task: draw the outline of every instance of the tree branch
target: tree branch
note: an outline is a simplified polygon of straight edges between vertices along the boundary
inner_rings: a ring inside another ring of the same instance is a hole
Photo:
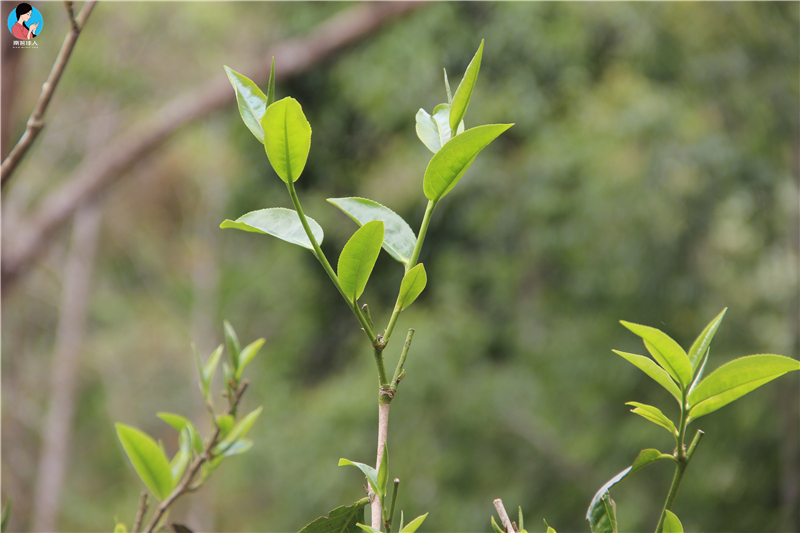
[[[96,2],[92,0],[87,0],[76,19],[72,14],[71,2],[67,2],[67,9],[71,27],[65,38],[56,60],[46,81],[43,85],[40,95],[27,123],[26,131],[0,167],[0,186],[5,187],[13,172],[44,126],[43,118],[59,80],[67,64],[82,29]]]
[[[235,97],[226,76],[220,75],[193,92],[179,96],[154,114],[153,118],[136,129],[112,141],[93,158],[84,160],[58,189],[48,195],[39,205],[35,212],[7,228],[5,233],[2,268],[2,285],[7,290],[18,276],[27,270],[32,262],[44,251],[55,234],[83,203],[94,200],[108,189],[121,177],[159,147],[180,128],[233,102]],[[309,36],[281,43],[264,53],[265,59],[275,56],[280,67],[276,74],[277,80],[284,81],[303,72],[352,44],[375,32],[385,23],[418,7],[420,2],[377,2],[358,5],[332,17],[310,32]],[[266,60],[243,71],[257,82],[268,78],[271,63]]]

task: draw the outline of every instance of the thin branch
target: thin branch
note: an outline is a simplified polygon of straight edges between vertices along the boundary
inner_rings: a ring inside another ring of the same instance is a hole
[[[381,464],[384,446],[387,440],[388,432],[389,410],[392,401],[385,402],[379,401],[379,420],[378,443],[378,447],[376,465],[375,469],[379,472]],[[382,505],[379,497],[374,492],[370,486],[371,514],[371,526],[380,531],[382,522]],[[381,396],[381,401],[382,399],[386,396]]]
[[[140,498],[136,516],[135,519],[132,530],[132,533],[139,533],[142,521],[147,511],[148,505],[148,495],[147,491],[141,491]]]
[[[80,32],[80,27],[74,16],[73,3],[72,1],[65,1],[64,3],[70,23],[72,30],[76,32]]]
[[[72,9],[71,2],[67,2],[67,9],[70,20],[71,27],[65,38],[55,62],[47,79],[43,85],[39,98],[27,122],[26,131],[0,167],[0,186],[5,187],[13,172],[28,150],[44,126],[44,115],[57,85],[70,57],[82,29],[96,2],[92,0],[87,0],[84,5],[76,20],[72,15]]]
[[[501,499],[498,498],[493,501],[493,503],[501,519],[503,526],[504,530],[508,533],[516,533],[515,529],[511,521],[508,516]]]
[[[219,75],[194,92],[179,95],[138,128],[112,141],[94,157],[85,159],[64,182],[41,202],[32,214],[14,224],[5,224],[1,285],[7,290],[18,276],[29,270],[29,266],[46,248],[56,233],[84,202],[95,200],[128,171],[144,160],[147,155],[165,145],[165,141],[183,126],[204,117],[234,101],[235,95],[226,76]],[[284,81],[306,71],[313,66],[329,58],[346,47],[372,34],[387,22],[420,6],[421,2],[377,2],[366,4],[360,4],[339,13],[312,30],[307,37],[286,41],[264,52],[263,57],[268,58],[275,56],[280,67],[276,74],[277,81]],[[256,82],[268,79],[271,62],[266,60],[243,70]]]

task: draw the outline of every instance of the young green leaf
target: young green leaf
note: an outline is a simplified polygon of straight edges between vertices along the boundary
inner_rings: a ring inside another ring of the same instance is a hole
[[[264,132],[264,143],[266,152],[271,165],[280,178],[287,183],[296,181],[300,176],[306,163],[310,149],[312,131],[299,103],[291,97],[287,97],[274,103],[268,107],[261,121],[261,125]]]
[[[226,220],[221,224],[220,228],[231,228],[245,231],[272,235],[287,242],[298,245],[313,251],[313,246],[308,238],[297,213],[293,210],[282,208],[269,208],[250,212],[240,217],[236,221]],[[322,243],[324,234],[319,224],[310,217],[306,217],[313,234],[318,244]]]
[[[388,208],[374,201],[363,198],[333,198],[326,200],[340,209],[361,226],[369,222],[377,220],[384,221],[384,240],[382,246],[393,258],[402,263],[408,264],[412,256],[416,243],[416,237],[410,226],[398,215]]]
[[[472,128],[452,139],[446,144],[433,156],[426,169],[424,177],[424,193],[429,200],[438,201],[448,193],[458,182],[474,160],[478,153],[513,124],[493,124]]]
[[[658,329],[624,321],[620,321],[624,326],[643,339],[646,347],[653,357],[678,383],[682,390],[691,383],[693,372],[692,366],[686,353],[673,339]]]
[[[664,522],[662,528],[662,533],[684,533],[683,527],[680,521],[676,515],[669,510],[665,510],[665,517]]]
[[[710,322],[694,342],[689,351],[688,355],[692,368],[693,372],[696,371],[701,362],[703,354],[705,354],[728,308],[725,308]]]
[[[330,511],[328,516],[323,516],[318,518],[304,527],[299,533],[362,533],[356,524],[364,521],[364,508],[369,502],[369,498],[364,498],[349,506],[341,506]]]
[[[435,107],[432,115],[429,115],[424,109],[420,109],[416,116],[416,128],[417,134],[420,139],[434,154],[440,150],[452,137],[449,121],[451,108],[449,104],[440,104]],[[465,128],[463,119],[459,124],[457,134],[462,134]]]
[[[191,454],[183,450],[178,450],[170,464],[171,476],[175,487],[182,477],[191,458]]]
[[[680,405],[682,400],[681,391],[667,372],[655,363],[649,358],[640,355],[623,352],[616,350],[611,350],[615,353],[626,359],[653,379],[673,395]]]
[[[653,449],[645,449],[640,452],[632,465],[628,475],[632,474],[648,465],[661,460],[669,459],[674,460],[673,456],[661,453],[659,450]]]
[[[354,462],[344,458],[340,458],[338,466],[350,465],[359,468],[366,477],[374,493],[380,496],[380,491],[377,478],[377,471],[371,466],[361,463]]]
[[[223,350],[223,345],[220,345],[212,354],[204,366],[202,363],[195,344],[192,342],[192,348],[194,352],[200,380],[199,381],[199,385],[204,398],[206,402],[210,402],[209,390],[211,382],[215,373],[217,365]]]
[[[524,530],[524,522],[523,513],[520,505],[518,508],[518,527],[520,531],[520,532]]]
[[[506,531],[497,524],[494,518],[494,516],[490,516],[491,524],[493,529],[495,533],[507,533]]]
[[[220,431],[219,438],[221,439],[225,437],[231,430],[233,426],[234,422],[234,417],[229,414],[224,415],[216,417],[216,424]]]
[[[229,447],[227,449],[222,455],[222,457],[230,457],[236,455],[242,454],[248,451],[253,445],[253,441],[249,439],[244,438],[240,438]]]
[[[339,257],[337,272],[342,289],[347,298],[353,303],[360,297],[364,290],[381,248],[384,238],[384,225],[382,221],[376,220],[367,223],[357,230],[345,245]]]
[[[164,412],[160,412],[156,415],[165,422],[181,433],[184,428],[188,428],[188,435],[191,441],[193,449],[199,454],[203,450],[202,442],[196,429],[190,421],[184,417],[173,413]]]
[[[766,383],[788,372],[800,369],[800,361],[778,355],[764,354],[743,357],[732,361],[720,367],[698,384],[688,397],[688,402],[690,407],[689,418],[693,420],[710,413],[730,403]]]
[[[666,429],[675,436],[678,436],[678,432],[673,422],[664,415],[660,410],[655,407],[636,402],[627,402],[626,405],[631,405],[636,407],[630,411]]]
[[[384,444],[380,466],[378,470],[377,477],[377,483],[380,490],[380,494],[381,500],[382,502],[386,495],[386,490],[388,478],[388,455],[386,443],[384,441]]]
[[[381,533],[381,531],[370,526],[364,524],[358,523],[357,526],[359,528],[363,531],[367,533]]]
[[[425,513],[425,514],[418,517],[413,520],[406,525],[399,533],[414,533],[421,525],[424,521],[428,514],[429,513]]]
[[[702,362],[699,367],[688,390],[689,395],[703,379],[705,367],[707,363],[710,351],[710,348],[707,348],[702,358]]]
[[[271,66],[268,87],[267,97],[266,104],[268,108],[275,100],[275,59],[273,55]]]
[[[261,121],[269,104],[267,96],[250,79],[224,65],[227,76],[235,91],[239,111],[243,121],[257,139],[263,144],[264,142],[264,132],[262,128]]]
[[[231,325],[227,320],[223,320],[225,341],[231,363],[231,367],[235,373],[239,365],[239,358],[241,349],[237,334]]]
[[[402,509],[400,512],[400,521],[398,530],[401,532],[404,526],[404,517]]]
[[[237,381],[241,379],[244,370],[247,366],[258,353],[265,342],[265,338],[260,338],[247,346],[240,352],[239,365],[235,373],[235,378]]]
[[[444,73],[444,81],[448,100],[448,104],[452,104],[452,97],[448,76],[446,70],[447,69],[443,69]]]
[[[214,454],[217,455],[224,454],[235,442],[244,437],[245,437],[250,430],[263,409],[263,407],[259,407],[237,422],[223,440],[216,445],[214,449]]]
[[[127,527],[126,527],[124,523],[120,522],[116,522],[114,530],[114,533],[128,533]],[[1,527],[0,526],[0,531],[4,532],[5,533],[5,529]]]
[[[426,270],[421,262],[406,273],[401,283],[397,304],[400,310],[404,310],[413,303],[426,286],[427,280]]]
[[[481,63],[484,41],[482,40],[479,48],[467,68],[463,78],[452,99],[452,111],[450,117],[450,127],[453,131],[464,117],[479,73]]]
[[[586,519],[589,521],[592,533],[617,533],[617,523],[615,511],[615,504],[610,496],[609,490],[626,476],[631,471],[632,467],[629,467],[619,473],[601,487],[595,495],[587,511]]]
[[[547,529],[546,533],[556,533],[556,531],[551,527],[547,524],[546,520],[543,519],[545,525]]]
[[[135,428],[119,423],[115,424],[118,437],[136,472],[155,497],[162,501],[170,494],[173,488],[173,481],[169,461],[155,440],[145,433]]]

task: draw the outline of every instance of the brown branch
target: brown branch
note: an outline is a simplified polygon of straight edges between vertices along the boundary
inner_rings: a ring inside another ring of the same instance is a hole
[[[140,498],[136,516],[135,519],[132,530],[132,533],[139,533],[142,521],[147,511],[148,505],[148,495],[147,491],[141,491]]]
[[[21,138],[0,166],[0,186],[5,186],[16,168],[44,126],[43,118],[56,87],[67,64],[81,31],[95,4],[95,0],[87,0],[76,19],[72,15],[71,1],[67,9],[70,20],[71,27],[65,38],[56,60],[46,81],[43,85],[39,98],[28,120],[26,130]]]
[[[137,129],[111,142],[94,157],[84,160],[62,185],[44,199],[32,215],[6,229],[2,265],[2,284],[5,289],[41,254],[55,234],[83,203],[94,200],[149,154],[158,148],[181,127],[232,103],[235,96],[225,75],[220,75],[193,92],[176,97]],[[283,81],[303,72],[352,44],[374,33],[385,23],[421,5],[417,2],[378,2],[358,5],[334,16],[312,30],[308,36],[278,44],[264,54],[265,61],[242,71],[257,82],[268,79],[271,62],[270,57],[275,56],[277,65],[276,80]]]
[[[501,499],[498,498],[493,501],[493,503],[501,519],[503,526],[504,530],[508,533],[518,533],[516,528],[513,523],[510,519],[505,509]]]

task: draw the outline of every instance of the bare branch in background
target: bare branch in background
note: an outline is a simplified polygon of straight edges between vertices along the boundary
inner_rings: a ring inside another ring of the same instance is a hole
[[[43,85],[42,90],[27,123],[26,131],[16,145],[5,159],[0,167],[0,186],[4,187],[7,183],[17,165],[22,159],[44,126],[44,115],[57,85],[70,57],[82,29],[96,2],[92,0],[87,0],[77,17],[73,17],[71,2],[66,2],[71,27],[65,38],[55,62],[47,79]]]
[[[197,90],[176,97],[138,128],[108,143],[96,156],[84,160],[63,184],[41,201],[33,214],[5,227],[2,257],[2,285],[6,290],[47,247],[57,230],[64,225],[82,204],[96,199],[128,171],[137,165],[149,154],[158,148],[181,127],[232,103],[235,97],[226,76],[219,75]],[[312,30],[308,36],[278,44],[264,54],[264,61],[242,71],[254,80],[263,82],[268,78],[272,56],[276,56],[276,77],[278,81],[284,81],[305,71],[352,44],[374,33],[385,23],[418,7],[419,2],[378,2],[358,5],[335,15]]]
[[[12,39],[0,39],[2,49],[0,63],[2,70],[0,94],[3,98],[0,107],[0,157],[4,157],[8,152],[9,131],[16,97],[21,78],[22,50],[12,46]],[[0,20],[6,20],[17,4],[10,2],[2,2],[2,10],[0,10]]]

